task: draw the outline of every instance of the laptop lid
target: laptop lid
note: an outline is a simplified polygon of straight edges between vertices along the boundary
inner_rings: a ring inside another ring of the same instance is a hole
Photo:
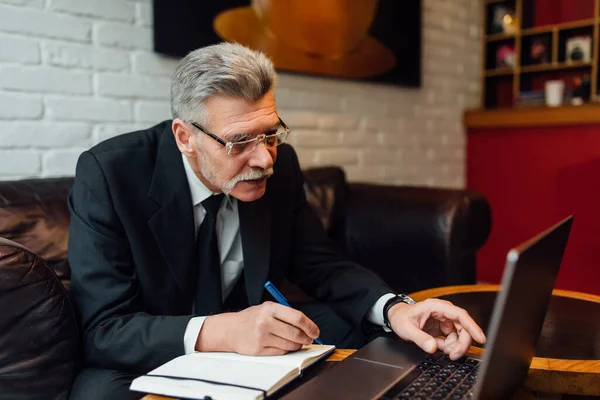
[[[506,399],[522,382],[527,374],[538,340],[572,225],[573,217],[569,216],[526,242],[509,251],[499,293],[496,299],[488,331],[487,343],[477,382],[474,388],[474,397],[482,399]]]

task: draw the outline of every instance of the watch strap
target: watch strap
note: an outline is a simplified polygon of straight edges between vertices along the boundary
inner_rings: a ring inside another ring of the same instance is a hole
[[[389,320],[388,315],[390,308],[399,303],[414,304],[417,302],[409,296],[404,294],[397,294],[391,298],[385,303],[383,311],[383,317],[384,323],[387,328],[392,329]]]

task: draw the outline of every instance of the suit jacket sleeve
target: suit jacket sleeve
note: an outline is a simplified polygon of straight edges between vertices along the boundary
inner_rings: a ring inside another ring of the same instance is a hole
[[[184,354],[183,336],[188,322],[192,316],[156,316],[147,314],[144,310],[127,238],[111,200],[111,195],[101,168],[95,156],[85,151],[78,161],[75,182],[68,199],[71,215],[69,245],[69,261],[72,271],[72,294],[82,329],[86,366],[117,369],[142,373],[154,368],[173,358]]]
[[[292,257],[293,263],[290,280],[307,293],[320,300],[329,303],[336,311],[345,316],[358,327],[364,327],[364,318],[368,311],[381,296],[392,291],[375,273],[359,265],[342,258],[334,243],[330,239],[308,203],[303,187],[303,178],[297,158],[294,152],[293,157],[296,173],[296,184],[295,218],[293,244],[294,253]]]

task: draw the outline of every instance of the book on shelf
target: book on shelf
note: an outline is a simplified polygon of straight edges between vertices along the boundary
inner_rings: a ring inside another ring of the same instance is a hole
[[[538,91],[521,91],[518,95],[516,101],[516,107],[525,107],[544,106],[546,105],[545,100],[545,93],[542,89]]]
[[[247,356],[234,353],[216,352],[197,352],[175,358],[150,372],[133,380],[129,390],[179,398],[198,399],[210,398],[215,399],[246,399],[259,400],[271,395],[301,375],[302,371],[333,352],[336,346],[328,345],[308,345],[297,351],[280,356]]]

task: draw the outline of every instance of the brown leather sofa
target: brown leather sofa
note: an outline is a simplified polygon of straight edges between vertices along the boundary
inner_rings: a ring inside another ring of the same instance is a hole
[[[67,260],[67,244],[69,220],[66,198],[73,181],[72,177],[0,182],[0,398],[59,399],[68,397],[70,386],[79,365],[79,333],[68,295],[70,272]],[[453,284],[475,283],[475,254],[489,236],[491,219],[489,205],[482,195],[474,191],[348,183],[342,170],[334,167],[305,170],[306,191],[312,206],[332,239],[346,256],[375,271],[396,291],[408,293],[430,287]]]

